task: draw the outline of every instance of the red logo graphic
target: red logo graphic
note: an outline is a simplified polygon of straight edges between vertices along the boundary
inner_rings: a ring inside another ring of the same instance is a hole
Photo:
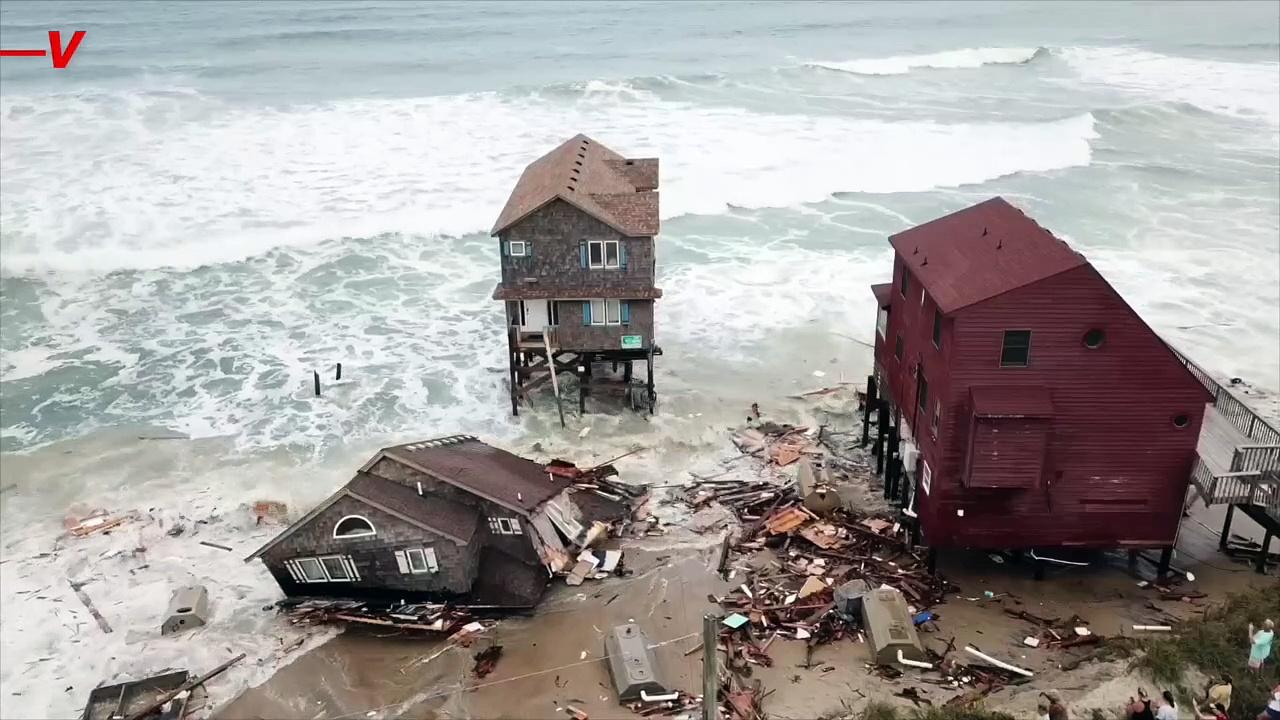
[[[61,31],[52,30],[48,32],[49,38],[49,49],[0,49],[0,57],[44,57],[49,54],[52,59],[52,66],[56,69],[65,69],[73,58],[86,34],[86,31],[80,30],[75,31],[65,48],[61,45]]]

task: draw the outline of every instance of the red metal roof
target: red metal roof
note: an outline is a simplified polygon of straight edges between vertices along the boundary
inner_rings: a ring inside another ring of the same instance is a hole
[[[524,170],[493,227],[492,234],[497,235],[556,198],[560,198],[625,235],[632,237],[655,236],[659,231],[658,159],[628,159],[580,133],[533,162]]]
[[[919,284],[923,286],[943,313],[951,312],[1087,263],[1085,258],[1001,197],[996,197],[891,236],[890,242]]]
[[[890,305],[890,295],[892,287],[892,283],[871,284],[870,288],[880,307],[886,307]]]
[[[975,386],[970,388],[972,401],[973,415],[981,417],[1005,417],[1048,418],[1053,417],[1054,411],[1049,390],[1043,386]]]

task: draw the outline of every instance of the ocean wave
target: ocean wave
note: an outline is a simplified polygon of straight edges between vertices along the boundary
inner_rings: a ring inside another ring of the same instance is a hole
[[[916,69],[972,69],[990,65],[1023,64],[1029,63],[1048,54],[1048,49],[1043,47],[1028,48],[1022,47],[985,47],[960,49],[927,54],[892,56],[880,58],[868,58],[843,61],[808,61],[807,66],[861,75],[881,76],[906,74]]]
[[[0,146],[6,185],[0,204],[6,274],[52,269],[100,272],[129,268],[192,267],[260,254],[276,246],[302,245],[336,237],[367,237],[386,232],[452,236],[487,230],[523,166],[573,133],[584,132],[626,153],[658,155],[663,159],[663,215],[718,214],[730,207],[783,207],[819,201],[838,191],[881,193],[920,191],[978,183],[1020,172],[1039,172],[1089,164],[1095,120],[1088,113],[1048,122],[994,122],[946,123],[761,112],[659,100],[649,91],[626,85],[599,82],[585,86],[578,100],[492,93],[390,100],[353,100],[285,109],[235,108],[196,93],[120,93],[0,98],[5,130]]]
[[[1081,81],[1167,102],[1188,104],[1216,114],[1263,122],[1275,126],[1280,125],[1280,63],[1252,63],[1172,56],[1134,48],[1088,47],[1061,48],[1057,53],[1072,69]]]

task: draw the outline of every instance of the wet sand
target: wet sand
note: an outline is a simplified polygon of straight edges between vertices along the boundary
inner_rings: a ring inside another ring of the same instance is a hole
[[[467,648],[449,648],[437,640],[417,640],[350,631],[295,661],[265,684],[246,693],[218,714],[222,718],[564,718],[569,704],[596,718],[637,718],[617,703],[602,655],[606,628],[626,622],[638,622],[656,647],[660,670],[670,687],[700,693],[701,652],[684,653],[698,645],[702,613],[719,610],[706,597],[731,588],[715,574],[720,533],[714,532],[626,541],[627,561],[635,574],[570,588],[557,581],[533,616],[506,619]],[[942,556],[939,569],[962,589],[934,610],[940,615],[937,632],[922,635],[927,644],[940,652],[950,638],[1037,673],[1032,683],[992,694],[987,705],[1029,717],[1038,691],[1055,686],[1073,703],[1110,708],[1146,681],[1127,677],[1123,664],[1087,664],[1065,673],[1058,666],[1088,650],[1031,649],[1020,642],[1037,628],[1003,612],[1001,608],[1022,609],[1043,617],[1083,616],[1096,634],[1132,635],[1131,625],[1151,623],[1157,615],[1147,603],[1172,616],[1193,617],[1204,604],[1159,600],[1159,593],[1128,573],[1124,553],[1107,554],[1089,568],[1052,569],[1045,581],[1034,580],[1030,564],[996,563],[987,554],[956,552]],[[890,682],[868,672],[866,645],[848,640],[815,648],[812,667],[804,668],[804,643],[779,639],[771,645],[772,668],[752,666],[752,677],[774,692],[763,703],[771,717],[801,719],[864,706],[870,700],[903,702],[892,695],[910,686],[938,704],[960,691],[928,684],[912,673]],[[1278,582],[1217,553],[1216,539],[1194,521],[1213,525],[1202,510],[1185,523],[1174,565],[1194,572],[1197,581],[1183,586],[1220,597],[1227,593]],[[479,681],[471,673],[473,655],[493,643],[504,647],[494,673]],[[1151,579],[1154,566],[1142,563],[1139,577]],[[769,559],[761,555],[736,560],[759,565]],[[996,600],[981,599],[984,589],[1000,595]]]

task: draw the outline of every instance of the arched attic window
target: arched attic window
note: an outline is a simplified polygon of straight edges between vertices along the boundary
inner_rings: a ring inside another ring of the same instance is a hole
[[[334,527],[333,535],[334,539],[347,539],[372,536],[376,534],[374,527],[366,518],[356,515],[342,517]]]

